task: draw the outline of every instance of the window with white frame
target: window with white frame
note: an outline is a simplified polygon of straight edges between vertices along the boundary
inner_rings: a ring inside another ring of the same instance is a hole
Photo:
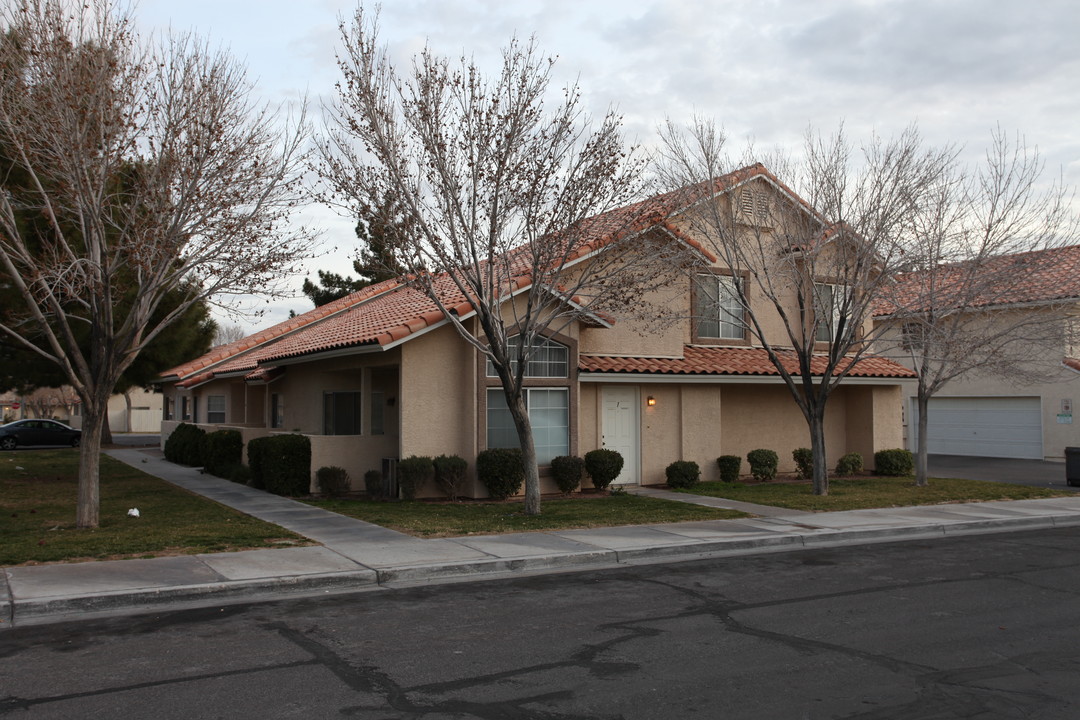
[[[741,279],[731,276],[708,274],[698,274],[697,279],[698,288],[695,315],[697,323],[697,334],[700,339],[745,339],[746,332],[745,313],[738,296]]]
[[[225,422],[226,410],[226,400],[224,395],[211,395],[207,397],[207,422],[211,424],[220,424]]]
[[[831,342],[839,331],[850,334],[850,330],[847,326],[850,321],[850,288],[844,285],[823,283],[814,283],[814,305],[815,317],[817,324],[815,340],[819,342]]]
[[[548,465],[554,457],[569,454],[569,390],[565,388],[524,388],[523,393],[532,429],[538,465]],[[487,448],[519,448],[517,432],[502,388],[489,388],[487,394]]]
[[[563,378],[568,377],[569,360],[568,348],[548,338],[537,338],[534,342],[531,349],[525,370],[524,377],[533,378]],[[508,354],[512,358],[511,365],[513,373],[517,370],[521,344],[520,335],[507,338]],[[488,359],[486,373],[488,377],[497,377],[493,363]]]
[[[324,392],[324,435],[361,435],[361,420],[362,416],[361,401],[361,392]]]

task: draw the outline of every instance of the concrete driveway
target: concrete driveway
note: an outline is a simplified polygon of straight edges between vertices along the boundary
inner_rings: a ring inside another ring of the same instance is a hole
[[[1041,460],[1012,459],[930,454],[928,458],[928,474],[932,477],[946,477],[993,481],[1075,491],[1080,491],[1080,487],[1071,487],[1066,484],[1065,463]]]

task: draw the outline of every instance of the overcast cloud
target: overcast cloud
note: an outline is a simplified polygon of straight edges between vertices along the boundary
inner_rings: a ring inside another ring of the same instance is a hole
[[[655,140],[655,128],[666,116],[681,122],[696,114],[716,118],[739,148],[752,138],[757,148],[785,147],[794,151],[808,125],[829,132],[842,122],[851,138],[893,134],[916,121],[928,142],[963,144],[970,159],[978,159],[995,126],[1021,133],[1043,153],[1050,175],[1062,171],[1068,184],[1080,185],[1080,49],[1080,4],[1072,0],[764,0],[622,0],[384,0],[381,18],[383,36],[401,66],[428,42],[438,54],[471,56],[495,69],[499,50],[513,34],[537,37],[544,52],[559,56],[556,77],[562,82],[578,78],[589,107],[598,115],[613,105],[623,114],[629,140],[647,145]],[[351,16],[355,5],[327,1],[263,0],[141,0],[137,16],[147,29],[195,30],[246,61],[260,96],[270,101],[294,101],[306,94],[316,106],[333,92],[338,15]],[[320,208],[310,208],[303,218],[324,228],[327,254],[308,267],[348,271],[354,221],[335,218]],[[291,301],[272,301],[265,316],[251,324],[262,327],[284,319],[290,308],[302,313],[311,307],[302,295]]]

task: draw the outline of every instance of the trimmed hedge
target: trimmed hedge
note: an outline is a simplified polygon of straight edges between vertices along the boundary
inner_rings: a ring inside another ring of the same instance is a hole
[[[403,500],[414,500],[418,490],[426,483],[434,479],[435,471],[431,457],[414,455],[399,460],[397,466],[397,476],[398,484]]]
[[[332,498],[340,497],[350,490],[350,478],[348,472],[343,468],[336,466],[326,466],[319,468],[316,472],[316,476],[317,486],[322,493]]]
[[[197,467],[204,466],[206,434],[201,428],[189,423],[180,423],[165,441],[164,456],[171,462]]]
[[[457,500],[464,486],[467,474],[467,461],[456,455],[439,455],[432,460],[435,480],[437,484],[452,502]]]
[[[888,449],[875,452],[875,474],[886,476],[901,476],[912,475],[914,471],[914,460],[911,451],[903,449]]]
[[[552,472],[556,483],[561,492],[568,495],[578,489],[585,471],[585,462],[582,458],[575,456],[559,456],[552,459],[551,464]]]
[[[719,468],[720,480],[726,483],[733,483],[738,481],[741,471],[742,457],[733,455],[724,455],[717,458],[717,464]]]
[[[665,471],[668,486],[672,488],[689,488],[699,482],[701,474],[700,468],[696,462],[690,461],[675,461],[668,465]]]
[[[364,482],[365,492],[370,500],[381,500],[383,497],[383,478],[380,470],[367,470],[364,475]]]
[[[592,480],[594,486],[599,490],[605,489],[619,476],[624,464],[624,459],[617,451],[606,449],[596,449],[585,454],[584,458],[585,468]]]
[[[222,429],[206,434],[204,464],[206,472],[219,477],[227,478],[236,466],[242,464],[243,440],[240,431],[233,429]]]
[[[769,481],[775,478],[778,466],[778,456],[775,451],[767,449],[757,449],[750,451],[747,455],[747,460],[749,464],[751,473],[756,480],[761,481]]]
[[[492,499],[503,500],[519,493],[524,482],[525,476],[522,454],[519,448],[492,448],[480,452],[477,457],[476,466],[478,478],[485,487]]]
[[[259,438],[248,443],[248,455],[254,483],[272,493],[285,496],[298,496],[310,494],[311,460],[311,447],[309,437],[297,434],[287,434]]]
[[[796,466],[799,479],[808,479],[813,477],[813,451],[809,448],[797,448],[791,453]]]
[[[863,469],[863,460],[861,454],[857,452],[851,452],[842,456],[838,462],[836,468],[836,474],[839,476],[848,476],[860,473]]]

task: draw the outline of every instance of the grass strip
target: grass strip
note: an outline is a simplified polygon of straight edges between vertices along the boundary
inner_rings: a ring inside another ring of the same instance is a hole
[[[867,476],[830,479],[828,496],[814,496],[810,482],[745,484],[739,483],[706,482],[678,492],[729,499],[805,511],[834,511],[958,503],[1057,497],[1066,496],[1073,493],[1045,488],[995,482],[947,478],[931,478],[927,487],[916,487],[913,477],[892,477]]]
[[[589,528],[628,525],[724,519],[746,517],[745,513],[625,494],[605,496],[543,500],[541,516],[525,516],[523,502],[494,502],[472,501],[454,503],[415,501],[387,502],[347,499],[318,499],[304,500],[311,505],[410,534],[423,537],[446,537]]]
[[[307,539],[177,487],[105,455],[101,456],[100,527],[95,529],[76,529],[76,520],[78,450],[24,450],[0,453],[0,566],[204,553],[311,544]],[[129,508],[138,508],[140,518],[127,516]]]

